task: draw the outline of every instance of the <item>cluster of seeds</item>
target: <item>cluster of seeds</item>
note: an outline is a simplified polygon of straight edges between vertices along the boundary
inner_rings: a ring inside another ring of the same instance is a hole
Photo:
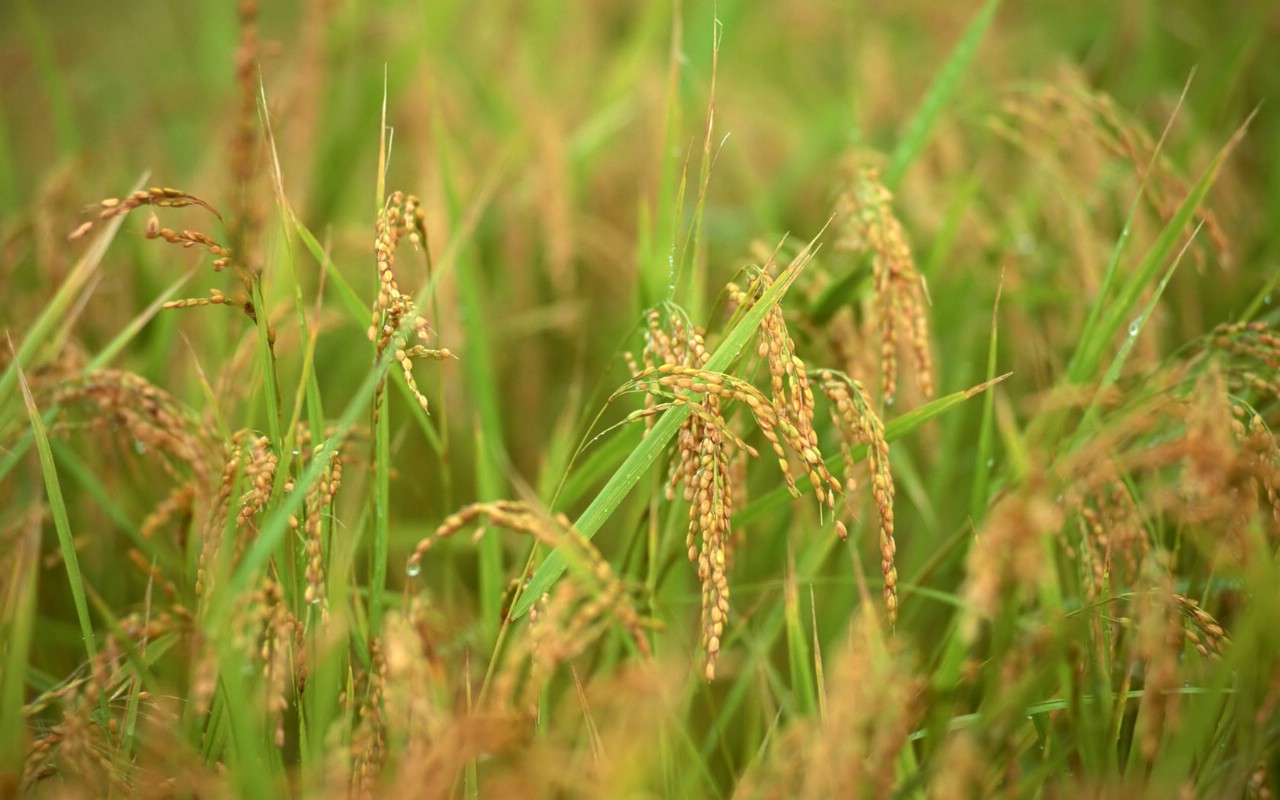
[[[851,497],[856,488],[853,448],[859,445],[865,446],[874,502],[879,521],[879,541],[882,574],[884,579],[883,597],[890,624],[896,622],[898,610],[897,574],[895,560],[896,548],[894,518],[894,485],[889,463],[889,449],[882,422],[873,409],[871,400],[861,383],[833,370],[821,370],[816,375],[823,392],[831,401],[830,413],[835,429],[839,432],[841,449],[845,464],[845,493]],[[843,539],[848,535],[844,522],[837,522],[837,531]]]
[[[254,517],[266,504],[272,495],[278,463],[278,458],[268,438],[243,429],[234,434],[224,448],[224,460],[221,476],[217,485],[217,493],[204,526],[202,547],[197,568],[196,594],[207,597],[212,588],[213,568],[223,543],[223,537],[231,512],[231,499],[238,481],[242,475],[248,478],[249,486],[242,494],[234,517],[236,531],[246,530]],[[234,554],[238,556],[245,543],[244,537],[237,536]]]
[[[882,396],[886,405],[894,403],[898,379],[898,355],[901,341],[908,340],[915,365],[915,373],[920,392],[926,399],[933,396],[932,364],[923,280],[918,273],[903,227],[892,211],[892,194],[880,180],[875,168],[864,168],[858,173],[851,189],[840,198],[837,211],[846,224],[838,246],[853,252],[865,252],[871,254],[877,325],[880,331],[881,383]]]
[[[301,523],[295,514],[289,521],[294,531],[300,530],[305,546],[306,569],[305,576],[307,583],[304,598],[308,605],[319,606],[323,621],[328,621],[328,608],[325,585],[325,562],[323,548],[324,520],[332,508],[342,480],[342,462],[339,453],[334,450],[321,474],[320,479],[313,483],[307,494],[304,506],[304,519]],[[322,453],[323,445],[317,445],[313,457]]]
[[[79,379],[60,383],[54,395],[55,403],[65,406],[93,406],[92,422],[129,438],[128,447],[140,455],[150,454],[176,482],[185,484],[191,481],[202,488],[209,485],[217,453],[207,432],[173,396],[135,373],[108,369],[91,372]]]
[[[722,636],[730,609],[727,573],[731,543],[730,519],[734,508],[733,484],[729,477],[732,448],[755,454],[753,450],[732,433],[721,409],[722,389],[754,392],[757,407],[765,406],[764,398],[749,385],[703,369],[710,358],[701,332],[678,315],[671,314],[671,333],[664,330],[658,310],[650,311],[640,367],[629,353],[627,357],[633,378],[627,389],[634,388],[645,393],[645,407],[631,415],[632,420],[643,417],[650,426],[655,413],[676,404],[687,404],[691,410],[677,434],[676,460],[667,489],[668,498],[673,497],[677,485],[683,485],[683,499],[690,505],[686,544],[689,559],[696,564],[701,587],[702,645],[705,656],[704,670],[708,680],[713,679]],[[780,450],[771,426],[768,434]]]
[[[1155,758],[1165,729],[1178,724],[1180,706],[1178,690],[1181,686],[1180,667],[1186,630],[1180,609],[1186,606],[1176,600],[1173,578],[1159,562],[1167,559],[1155,558],[1148,561],[1146,581],[1150,588],[1137,594],[1135,607],[1136,631],[1131,657],[1142,665],[1143,689],[1135,735],[1144,758],[1150,763]]]
[[[191,206],[201,206],[221,220],[221,216],[214,207],[197,197],[178,189],[163,187],[153,187],[145,190],[138,190],[124,197],[103,199],[100,203],[101,210],[96,219],[85,222],[68,235],[69,240],[74,241],[84,237],[99,222],[125,215],[138,208],[146,206],[171,208]]]
[[[1209,334],[1207,342],[1212,350],[1225,354],[1238,363],[1240,368],[1230,371],[1231,389],[1242,392],[1250,392],[1263,398],[1280,398],[1280,337],[1275,334],[1268,323],[1261,321],[1254,322],[1225,323],[1218,326]]]
[[[1072,537],[1064,536],[1065,549],[1069,556],[1078,558],[1084,572],[1083,583],[1087,599],[1092,601],[1102,596],[1109,586],[1129,586],[1137,579],[1141,565],[1150,552],[1151,543],[1144,526],[1142,517],[1129,487],[1116,476],[1078,502],[1080,537],[1078,545]],[[1115,473],[1115,464],[1108,462],[1097,465],[1097,471]]]
[[[1229,639],[1224,630],[1215,618],[1201,607],[1196,600],[1176,593],[1173,598],[1186,623],[1184,633],[1186,640],[1205,658],[1218,658]]]
[[[252,604],[255,609],[252,629],[256,635],[256,654],[262,669],[266,711],[275,724],[275,741],[277,748],[284,745],[284,718],[290,695],[299,690],[294,684],[302,679],[305,648],[302,639],[302,626],[286,606],[282,587],[273,579],[267,578],[262,587],[255,595]]]
[[[728,572],[733,543],[730,521],[735,508],[736,454],[758,455],[757,451],[734,433],[726,416],[726,403],[735,402],[745,407],[773,450],[790,492],[799,496],[787,449],[799,458],[820,502],[832,507],[841,487],[824,465],[813,424],[814,400],[803,361],[798,358],[779,309],[773,308],[760,327],[758,351],[770,368],[772,396],[767,396],[748,381],[704,368],[710,359],[701,333],[676,313],[669,314],[670,331],[664,329],[662,315],[656,310],[650,312],[641,359],[626,355],[633,378],[613,395],[636,391],[644,394],[644,407],[628,415],[630,420],[644,419],[649,426],[658,412],[682,404],[692,410],[677,433],[675,457],[667,494],[672,499],[677,486],[683,486],[683,499],[690,505],[686,547],[689,559],[696,564],[702,591],[702,645],[705,656],[704,674],[712,680],[730,610]],[[746,309],[772,283],[767,273],[759,271],[748,292],[730,284],[730,301]]]
[[[248,489],[243,493],[236,521],[237,527],[243,527],[264,508],[270,498],[273,488],[279,459],[274,450],[268,437],[258,435],[249,445],[245,452],[245,462],[244,473],[250,484]]]
[[[369,643],[370,667],[357,676],[355,688],[360,698],[356,707],[356,726],[349,745],[351,769],[348,797],[369,800],[374,797],[377,784],[387,757],[387,727],[383,709],[383,701],[387,686],[387,662],[380,638],[372,638]],[[345,692],[343,697],[349,704],[351,699]]]
[[[214,258],[213,267],[216,272],[232,268],[242,283],[244,291],[231,298],[218,290],[211,290],[209,297],[180,299],[166,302],[163,307],[167,309],[179,309],[213,305],[223,305],[240,309],[252,322],[257,323],[257,311],[252,300],[254,275],[235,255],[231,247],[200,231],[185,229],[180,231],[162,226],[153,212],[147,222],[144,234],[148,239],[161,240],[187,249],[198,248],[205,250]],[[68,238],[74,240],[83,237],[100,221],[125,215],[143,206],[169,208],[196,206],[206,209],[221,221],[222,217],[216,209],[205,201],[181,190],[172,188],[155,187],[145,190],[140,190],[121,198],[111,198],[101,201],[102,210],[97,219],[86,222],[70,234]],[[274,345],[275,331],[268,328],[268,340]]]
[[[425,213],[416,197],[397,191],[389,196],[377,220],[374,246],[379,282],[379,291],[372,314],[372,321],[367,337],[376,344],[376,353],[379,359],[388,347],[392,347],[406,383],[424,412],[428,407],[428,401],[418,388],[412,373],[412,359],[444,360],[453,357],[449,349],[431,349],[431,330],[425,318],[417,313],[412,296],[403,293],[399,288],[395,271],[396,254],[400,241],[405,238],[415,247],[423,246],[426,240]],[[408,335],[400,329],[405,321],[412,330],[412,345]],[[380,384],[378,391],[380,397],[384,387]]]
[[[176,604],[171,610],[148,609],[123,616],[106,636],[95,658],[66,680],[34,697],[19,712],[30,721],[47,714],[52,707],[62,706],[61,719],[39,728],[27,746],[22,778],[23,795],[37,790],[35,784],[51,779],[82,787],[101,787],[102,795],[114,793],[136,797],[138,785],[148,778],[136,763],[112,758],[126,724],[128,703],[118,702],[124,696],[137,703],[136,725],[152,723],[169,733],[179,722],[150,692],[138,689],[132,661],[140,654],[145,656],[150,642],[168,636],[190,636],[194,621],[188,610]]]
[[[651,650],[644,630],[649,624],[637,611],[628,590],[596,548],[574,528],[568,518],[562,514],[549,515],[526,503],[513,500],[472,504],[447,517],[433,533],[420,541],[407,561],[406,571],[411,577],[420,574],[422,560],[427,552],[441,541],[479,523],[474,538],[478,540],[491,525],[524,534],[550,548],[557,548],[564,554],[573,580],[559,583],[554,597],[542,597],[531,612],[531,634],[526,650],[536,673],[545,675],[555,666],[575,656],[605,633],[613,619],[621,625],[641,655],[648,656]],[[508,671],[503,678],[497,695],[506,697],[513,689],[517,674]]]

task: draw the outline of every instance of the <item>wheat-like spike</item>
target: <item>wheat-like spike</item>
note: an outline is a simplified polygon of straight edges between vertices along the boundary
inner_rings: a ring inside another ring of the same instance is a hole
[[[853,186],[839,201],[839,212],[844,219],[846,230],[839,246],[855,252],[869,252],[871,256],[877,321],[880,329],[881,390],[885,405],[893,404],[898,380],[898,355],[900,344],[904,339],[909,341],[920,391],[926,399],[933,396],[932,362],[922,279],[918,273],[904,229],[892,211],[892,193],[882,184],[875,168],[863,168],[856,176]]]
[[[368,338],[375,343],[375,357],[379,358],[387,348],[392,347],[403,379],[423,411],[428,411],[428,400],[419,389],[412,373],[413,359],[446,360],[454,357],[450,349],[430,347],[432,336],[428,321],[417,312],[412,298],[400,291],[395,269],[396,254],[401,240],[407,238],[415,248],[426,244],[425,213],[416,197],[395,190],[388,198],[377,220],[374,250],[379,282],[378,294],[372,312]],[[381,382],[377,388],[377,409],[384,388]],[[408,331],[401,328],[407,322]]]
[[[549,516],[527,503],[516,501],[496,501],[468,505],[446,518],[433,533],[419,541],[406,563],[406,571],[410,576],[419,574],[421,561],[433,546],[477,523],[486,523],[475,532],[477,540],[491,525],[527,535],[550,548],[564,547],[572,551],[571,557],[587,568],[576,573],[576,580],[586,585],[587,595],[608,599],[606,604],[592,608],[588,616],[595,619],[607,609],[618,619],[643,654],[649,654],[648,642],[642,631],[645,626],[629,595],[609,564],[589,540],[574,528],[569,519],[562,514]]]
[[[102,200],[99,204],[100,210],[96,219],[83,223],[68,235],[68,240],[75,241],[87,235],[98,222],[125,215],[143,206],[164,207],[174,208],[195,205],[207,210],[221,221],[223,216],[214,207],[202,199],[178,189],[163,187],[153,187],[149,189],[136,191],[124,197],[115,197]]]
[[[884,579],[883,598],[890,622],[897,622],[898,604],[894,510],[894,487],[889,460],[889,447],[881,420],[873,411],[871,401],[861,383],[835,371],[823,370],[817,373],[821,388],[833,404],[830,415],[845,445],[841,448],[846,454],[846,483],[852,485],[853,462],[850,456],[853,444],[865,444],[874,500],[878,516],[882,574]],[[847,534],[842,525],[838,530],[843,539]]]

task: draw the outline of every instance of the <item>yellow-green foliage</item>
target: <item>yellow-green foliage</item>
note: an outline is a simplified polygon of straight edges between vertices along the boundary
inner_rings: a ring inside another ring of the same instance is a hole
[[[0,323],[0,797],[1272,797],[1280,787],[1280,562],[1280,339],[1274,307],[1280,202],[1274,3],[1195,4],[791,3],[254,3],[14,4],[0,12]]]

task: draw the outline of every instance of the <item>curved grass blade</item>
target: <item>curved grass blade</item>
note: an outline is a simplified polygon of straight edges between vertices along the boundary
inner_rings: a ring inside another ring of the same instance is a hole
[[[1095,374],[1108,344],[1132,316],[1145,288],[1149,286],[1163,267],[1167,264],[1215,180],[1219,170],[1228,156],[1241,139],[1257,112],[1255,110],[1220,150],[1169,221],[1130,278],[1120,287],[1114,300],[1104,308],[1105,297],[1100,295],[1097,307],[1097,326],[1087,329],[1080,345],[1069,366],[1068,377],[1074,383],[1086,382]],[[1124,242],[1128,226],[1117,244],[1117,255]]]
[[[959,42],[941,69],[893,153],[884,175],[884,183],[891,189],[896,187],[908,167],[922,151],[933,126],[941,112],[955,92],[961,76],[976,54],[977,48],[993,19],[1001,0],[988,0],[968,26]]]
[[[10,337],[8,344],[14,356],[13,365],[33,431],[45,482],[47,496],[76,612],[87,657],[91,663],[96,662],[97,650],[85,592],[83,577],[79,566],[68,515],[56,469],[52,451],[40,413],[18,360],[17,352]]]

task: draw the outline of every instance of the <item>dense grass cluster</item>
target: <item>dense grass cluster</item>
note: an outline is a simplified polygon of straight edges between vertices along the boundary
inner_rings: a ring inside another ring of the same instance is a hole
[[[1280,177],[1273,155],[1280,74],[1266,68],[1280,13],[1261,0],[1221,12],[1148,3],[1034,9],[991,1],[970,4],[662,3],[274,4],[129,4],[102,37],[82,27],[98,10],[20,2],[0,13],[0,52],[14,77],[0,86],[0,271],[5,289],[0,366],[0,797],[1275,797],[1280,778],[1280,318],[1274,310]]]

